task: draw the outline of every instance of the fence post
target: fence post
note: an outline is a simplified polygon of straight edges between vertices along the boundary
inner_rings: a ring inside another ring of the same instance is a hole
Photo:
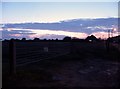
[[[16,48],[15,41],[14,40],[10,40],[9,45],[9,54],[10,58],[9,62],[10,66],[10,74],[16,74]]]
[[[70,52],[71,54],[75,52],[72,51],[74,50],[73,45],[73,41],[70,41]]]
[[[110,48],[110,42],[108,38],[106,41],[106,49],[109,54]]]

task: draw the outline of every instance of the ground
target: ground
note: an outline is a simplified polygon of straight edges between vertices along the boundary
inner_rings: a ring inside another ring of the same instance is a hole
[[[62,56],[53,58],[48,60],[44,60],[39,62],[26,65],[19,67],[17,67],[17,72],[15,75],[3,74],[3,87],[29,87],[27,88],[34,87],[67,87],[71,88],[78,87],[85,87],[83,88],[90,87],[113,87],[118,88],[119,86],[119,79],[120,68],[119,55],[117,50],[113,48],[108,52],[104,49],[99,48],[101,47],[95,46],[91,47],[92,50],[79,49],[75,52],[71,53],[67,55]]]

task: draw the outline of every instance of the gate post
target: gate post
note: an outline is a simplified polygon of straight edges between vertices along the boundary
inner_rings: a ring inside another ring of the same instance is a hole
[[[15,41],[14,40],[10,40],[9,45],[9,54],[10,60],[9,58],[10,70],[10,74],[16,74],[16,48]]]

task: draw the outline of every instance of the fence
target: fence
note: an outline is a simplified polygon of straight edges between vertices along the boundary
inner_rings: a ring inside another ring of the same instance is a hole
[[[65,55],[69,53],[70,53],[71,49],[71,45],[70,42],[46,42],[48,41],[44,42],[20,42],[10,41],[9,44],[9,48],[10,60],[9,64],[10,62],[10,73],[16,73],[16,68],[17,66],[21,66],[31,63],[36,62],[47,59],[50,59],[57,56]]]

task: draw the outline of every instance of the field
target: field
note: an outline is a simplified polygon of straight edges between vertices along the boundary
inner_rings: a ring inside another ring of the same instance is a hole
[[[52,43],[52,42],[35,43],[31,42],[27,43],[22,42],[24,43],[16,43],[16,64],[18,65],[16,69],[16,74],[14,75],[9,75],[9,66],[8,47],[9,49],[8,43],[3,43],[3,87],[8,87],[6,88],[15,87],[25,87],[29,88],[34,87],[48,87],[46,88],[53,87],[57,88],[59,87],[61,88],[66,87],[70,88],[79,87],[84,87],[82,88],[91,87],[119,87],[119,83],[120,77],[119,79],[120,69],[120,53],[117,49],[112,46],[110,46],[110,48],[109,53],[106,49],[106,46],[104,42],[95,42],[91,43],[85,42],[56,42]],[[48,47],[48,52],[44,52],[44,47]],[[28,63],[26,62],[34,61],[36,60],[40,60],[42,61]],[[24,65],[19,65],[21,64],[23,64]]]

